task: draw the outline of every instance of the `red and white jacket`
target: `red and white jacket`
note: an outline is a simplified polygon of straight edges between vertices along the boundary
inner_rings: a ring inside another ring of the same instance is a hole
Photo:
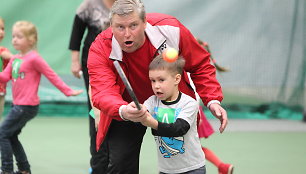
[[[90,47],[87,65],[90,79],[90,83],[92,91],[92,97],[93,105],[101,111],[100,120],[97,136],[97,148],[98,150],[106,135],[112,119],[122,120],[119,114],[119,106],[127,104],[132,101],[125,89],[125,87],[118,74],[113,64],[113,60],[118,60],[121,66],[126,74],[139,101],[142,103],[150,96],[154,94],[153,93],[148,75],[148,66],[154,57],[167,47],[172,47],[179,50],[179,54],[185,58],[186,62],[181,82],[178,87],[180,91],[195,98],[194,92],[191,86],[186,72],[189,72],[199,95],[205,105],[214,100],[222,101],[223,97],[221,88],[215,77],[215,67],[210,64],[210,54],[198,44],[196,40],[189,30],[184,26],[175,18],[164,14],[152,13],[147,15],[147,25],[145,30],[146,38],[144,45],[133,53],[126,53],[122,51],[117,41],[113,36],[111,28],[109,28],[98,35]]]

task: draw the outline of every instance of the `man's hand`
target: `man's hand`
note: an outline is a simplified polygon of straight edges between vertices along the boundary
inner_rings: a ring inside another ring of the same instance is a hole
[[[219,129],[220,133],[222,133],[225,129],[228,123],[227,113],[219,104],[215,103],[214,103],[209,106],[209,109],[214,116],[218,119],[220,120],[221,124],[220,128]]]
[[[138,110],[134,102],[131,102],[122,109],[122,115],[125,119],[135,122],[142,122],[146,117],[145,112],[146,114],[147,110],[145,106],[143,105],[141,106],[141,110]]]

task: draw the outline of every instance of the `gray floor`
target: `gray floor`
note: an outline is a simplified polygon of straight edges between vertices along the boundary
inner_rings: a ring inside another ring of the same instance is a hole
[[[282,120],[278,119],[272,120],[274,119],[265,120],[261,120],[255,119],[257,120],[247,119],[230,119],[226,131],[234,131],[232,132],[239,131],[248,131],[269,132],[306,132],[306,122],[305,122],[298,120]],[[218,129],[220,125],[219,121],[216,119],[210,119],[209,121],[213,126],[215,130],[219,130]]]

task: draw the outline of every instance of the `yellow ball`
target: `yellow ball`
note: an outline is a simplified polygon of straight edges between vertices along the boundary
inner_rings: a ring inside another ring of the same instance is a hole
[[[168,62],[175,62],[177,60],[178,56],[178,51],[176,49],[172,48],[167,48],[163,53],[162,55],[164,60]]]

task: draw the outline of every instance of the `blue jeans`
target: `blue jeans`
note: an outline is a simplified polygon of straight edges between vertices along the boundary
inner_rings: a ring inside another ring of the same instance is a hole
[[[13,172],[13,154],[17,162],[18,169],[21,171],[30,171],[30,165],[27,159],[27,157],[22,145],[19,140],[18,136],[21,132],[22,128],[26,125],[26,123],[37,115],[39,106],[12,105],[12,108],[4,120],[1,124],[0,129],[0,146],[2,165],[1,170],[7,172]]]
[[[190,171],[182,173],[180,174],[206,174],[206,167],[204,166],[202,167],[201,167],[197,169]],[[158,174],[167,174],[162,172],[161,172]]]

